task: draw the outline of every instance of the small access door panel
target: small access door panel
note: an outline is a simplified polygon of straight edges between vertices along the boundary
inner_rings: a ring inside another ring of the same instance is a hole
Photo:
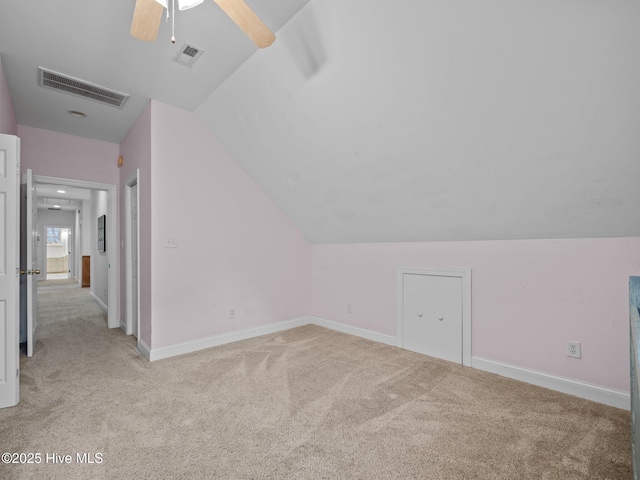
[[[463,279],[458,276],[451,276],[404,273],[402,277],[402,348],[460,364],[463,364]]]

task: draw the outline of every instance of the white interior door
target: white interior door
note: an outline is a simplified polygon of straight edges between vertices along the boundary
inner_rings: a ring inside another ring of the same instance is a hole
[[[138,339],[138,185],[136,184],[131,187],[131,234],[132,238],[131,243],[131,253],[132,289],[131,293],[132,303],[132,334]]]
[[[37,211],[36,192],[31,169],[27,169],[27,173],[23,175],[21,199],[22,203],[21,248],[23,252],[21,269],[22,273],[21,284],[22,295],[25,300],[27,342],[27,357],[33,356],[37,340],[38,331],[37,314],[37,276],[40,272],[37,268]]]
[[[19,234],[20,182],[20,140],[16,136],[0,134],[0,348],[0,408],[17,405],[19,398],[19,274],[20,250]]]
[[[463,310],[462,281],[461,277],[412,274],[403,274],[403,295],[402,299],[403,319],[403,345],[405,349],[461,364],[463,363],[463,321],[462,314]]]

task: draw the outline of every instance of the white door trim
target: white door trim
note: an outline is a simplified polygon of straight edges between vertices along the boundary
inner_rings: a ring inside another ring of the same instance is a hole
[[[40,244],[38,250],[38,262],[40,266],[41,274],[33,277],[39,280],[46,280],[47,268],[47,228],[54,228],[69,229],[71,232],[71,236],[75,235],[75,227],[70,225],[59,223],[53,224],[43,224],[38,226],[38,234],[40,237]],[[69,258],[69,266],[70,274],[73,273],[71,268],[76,263],[71,261],[73,260]],[[71,249],[75,256],[75,240]]]
[[[407,274],[437,276],[452,277],[460,278],[462,282],[462,316],[463,326],[462,330],[463,354],[463,365],[468,366],[472,365],[471,355],[472,351],[471,335],[472,331],[471,326],[471,269],[453,270],[438,270],[408,267],[398,267],[396,274],[396,346],[400,348],[404,348],[403,332],[403,276]]]
[[[107,221],[108,225],[107,238],[108,278],[108,328],[116,328],[120,326],[119,313],[119,298],[120,294],[119,287],[119,225],[118,194],[117,185],[111,184],[46,176],[38,175],[34,175],[34,183],[65,185],[73,187],[96,190],[103,190],[108,192],[108,202]]]
[[[125,205],[124,209],[125,215],[125,272],[126,284],[125,289],[126,317],[124,326],[124,330],[127,335],[133,335],[133,315],[132,306],[133,288],[137,288],[138,292],[138,310],[137,314],[138,322],[138,330],[135,338],[140,339],[139,331],[140,319],[139,303],[140,295],[139,287],[140,281],[140,274],[139,263],[140,263],[139,238],[139,168],[135,172],[128,177],[125,183]],[[138,185],[137,212],[138,210],[138,228],[137,237],[138,241],[136,246],[132,246],[131,217],[131,190],[134,185]],[[138,280],[137,286],[132,284],[132,248],[137,248],[138,268],[137,276]]]

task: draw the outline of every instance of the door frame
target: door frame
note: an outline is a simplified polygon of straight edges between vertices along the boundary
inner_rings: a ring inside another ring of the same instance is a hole
[[[43,259],[41,263],[41,275],[44,275],[44,280],[46,280],[47,268],[47,244],[46,240],[47,236],[46,233],[48,228],[57,228],[70,230],[70,237],[74,237],[69,240],[70,249],[75,257],[75,227],[61,224],[44,224],[39,226],[38,231],[40,238],[38,251],[39,257]],[[75,278],[75,275],[73,271],[75,267],[75,258],[69,258],[68,262],[69,278]]]
[[[465,366],[471,366],[471,359],[472,349],[471,336],[472,330],[471,325],[471,269],[447,270],[438,270],[410,267],[398,267],[396,271],[396,346],[400,348],[404,348],[403,327],[404,318],[403,313],[403,279],[405,274],[447,277],[456,277],[461,279],[462,283],[462,364]]]
[[[125,291],[125,324],[121,325],[121,329],[128,335],[133,335],[133,310],[132,308],[134,288],[137,289],[137,299],[138,297],[137,310],[138,326],[136,334],[136,339],[140,339],[140,265],[140,214],[139,201],[140,197],[139,174],[139,168],[128,177],[125,183],[125,204],[124,208],[125,216],[125,276],[126,280]],[[134,185],[138,185],[137,208],[138,215],[137,228],[137,245],[132,245],[133,236],[131,226],[132,220],[131,216],[132,188]],[[133,257],[131,254],[132,248],[136,248],[138,261],[137,276],[138,281],[136,285],[133,285],[132,278],[132,267]]]
[[[120,326],[119,315],[119,299],[120,295],[119,284],[119,225],[118,194],[117,185],[112,184],[55,177],[38,175],[34,175],[34,183],[41,184],[68,185],[74,187],[95,190],[100,190],[107,191],[108,197],[107,220],[107,247],[108,271],[108,310],[107,315],[109,328],[116,328]]]

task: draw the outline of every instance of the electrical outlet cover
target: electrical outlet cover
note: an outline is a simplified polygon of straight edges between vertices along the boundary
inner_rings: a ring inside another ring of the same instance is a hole
[[[570,341],[568,342],[567,343],[567,356],[580,359],[581,357],[581,342],[574,341]]]

